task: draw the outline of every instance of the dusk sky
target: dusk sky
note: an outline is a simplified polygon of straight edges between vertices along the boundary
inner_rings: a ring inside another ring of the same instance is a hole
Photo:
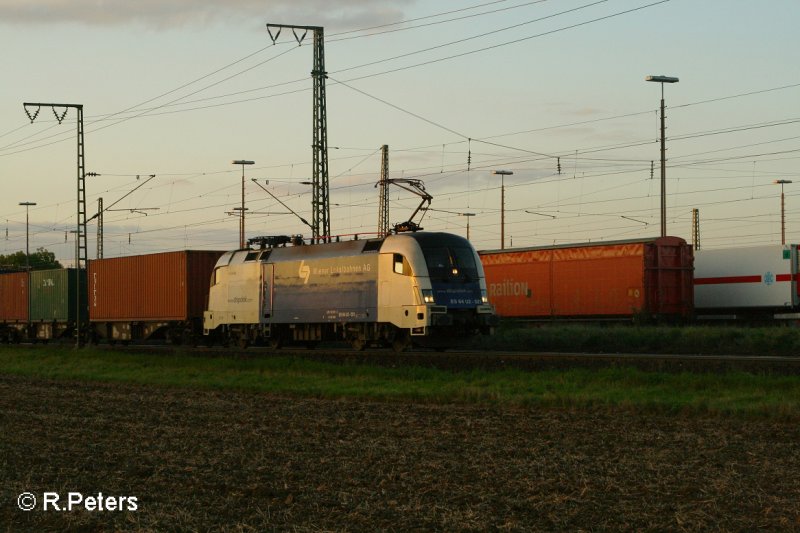
[[[699,209],[702,249],[780,243],[780,179],[795,181],[785,186],[787,241],[800,241],[800,45],[800,3],[795,0],[655,0],[335,1],[185,1],[0,0],[0,45],[3,49],[3,82],[0,86],[0,173],[6,189],[0,208],[6,231],[1,254],[25,248],[25,210],[18,202],[37,202],[30,210],[30,248],[46,247],[67,265],[75,255],[71,231],[76,225],[76,130],[74,109],[59,124],[48,107],[30,124],[22,102],[72,103],[84,105],[86,169],[101,175],[87,178],[87,213],[95,214],[99,196],[110,209],[104,215],[105,257],[181,249],[230,249],[238,247],[238,218],[227,213],[240,204],[241,167],[230,164],[236,158],[256,161],[247,171],[247,236],[311,233],[295,216],[249,180],[254,177],[300,216],[311,219],[310,179],[312,127],[311,34],[298,46],[291,32],[284,31],[273,46],[265,24],[321,25],[325,27],[331,226],[333,235],[376,232],[381,145],[389,145],[390,176],[422,179],[434,202],[420,224],[427,230],[467,233],[479,250],[500,248],[500,181],[491,170],[513,170],[505,179],[506,248],[658,236],[660,229],[659,84],[645,82],[646,75],[675,76],[681,81],[664,87],[667,107],[667,233],[692,240],[692,209]],[[420,200],[397,188],[391,192],[391,222],[405,221]],[[89,222],[89,258],[95,258],[96,224]]]

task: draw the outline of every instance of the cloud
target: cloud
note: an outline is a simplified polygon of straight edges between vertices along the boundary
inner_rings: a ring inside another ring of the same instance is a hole
[[[351,29],[398,21],[404,18],[403,9],[415,0],[312,0],[73,0],[1,0],[0,5],[0,23],[18,25],[76,23],[91,26],[120,26],[134,23],[160,30],[191,26],[206,26],[216,24],[256,22],[259,27],[268,22],[323,26],[335,30]]]

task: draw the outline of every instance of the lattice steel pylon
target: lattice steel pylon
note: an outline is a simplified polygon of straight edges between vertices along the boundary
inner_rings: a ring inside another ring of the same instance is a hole
[[[283,28],[291,29],[299,46],[309,30],[313,32],[313,68],[311,72],[313,80],[313,132],[312,149],[313,153],[312,162],[313,169],[312,184],[312,238],[313,242],[331,242],[328,163],[326,100],[325,80],[327,76],[324,59],[324,28],[319,26],[307,26],[276,24],[266,24],[271,40],[275,43]],[[304,31],[302,35],[297,34],[298,30]],[[276,34],[272,34],[272,29],[277,29]]]
[[[98,220],[97,225],[97,252],[96,256],[98,260],[103,258],[103,242],[104,238],[103,231],[104,233],[103,222],[103,198],[99,196],[98,201],[98,212],[97,216]]]
[[[86,178],[85,163],[84,140],[83,105],[79,104],[33,103],[22,103],[26,114],[33,124],[42,106],[51,108],[59,124],[63,122],[69,108],[74,108],[77,112],[77,210],[76,247],[76,278],[80,280],[80,269],[86,269],[88,258],[86,229],[87,225],[86,210],[86,189],[85,182]],[[82,341],[81,333],[80,318],[88,308],[85,292],[78,290],[76,322],[76,342],[79,347]],[[63,107],[63,111],[60,115],[55,109]],[[32,113],[27,109],[36,107],[36,111]],[[81,286],[78,281],[75,286]]]
[[[693,247],[694,250],[700,250],[700,220],[699,209],[692,209],[693,216],[692,223]]]
[[[388,145],[383,145],[381,149],[382,153],[381,163],[380,190],[378,222],[378,233],[380,237],[386,237],[389,233],[389,160],[389,149]]]

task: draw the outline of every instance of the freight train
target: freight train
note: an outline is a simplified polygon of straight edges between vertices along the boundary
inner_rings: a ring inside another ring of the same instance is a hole
[[[498,320],[489,301],[482,265],[472,245],[465,238],[445,233],[423,232],[391,235],[383,238],[305,245],[301,237],[276,237],[251,239],[261,246],[233,251],[181,251],[89,261],[88,272],[72,270],[25,272],[0,275],[0,334],[5,341],[34,340],[74,337],[79,331],[83,339],[95,342],[137,342],[162,338],[175,343],[202,341],[239,344],[265,343],[278,347],[285,343],[313,344],[321,341],[342,340],[361,350],[368,345],[388,345],[399,351],[411,344],[447,348],[476,333],[490,333]],[[88,318],[81,312],[88,307]]]
[[[277,347],[285,343],[314,344],[322,340],[346,340],[357,348],[381,344],[401,349],[411,343],[445,348],[474,332],[489,332],[499,318],[529,320],[602,320],[683,322],[690,319],[759,320],[800,320],[800,251],[797,244],[693,252],[683,239],[671,237],[476,252],[466,240],[447,233],[394,234],[385,238],[310,245],[289,238],[259,241],[260,247],[234,251],[181,251],[89,261],[88,273],[74,269],[0,273],[0,339],[10,342],[74,337],[78,328],[84,340],[128,343],[160,338],[176,343],[265,343]]]

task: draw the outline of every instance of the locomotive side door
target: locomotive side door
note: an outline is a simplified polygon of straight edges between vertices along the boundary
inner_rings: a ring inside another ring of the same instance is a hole
[[[271,321],[273,301],[274,281],[274,264],[270,263],[261,263],[261,273],[260,310],[259,316],[261,324],[269,324]]]

